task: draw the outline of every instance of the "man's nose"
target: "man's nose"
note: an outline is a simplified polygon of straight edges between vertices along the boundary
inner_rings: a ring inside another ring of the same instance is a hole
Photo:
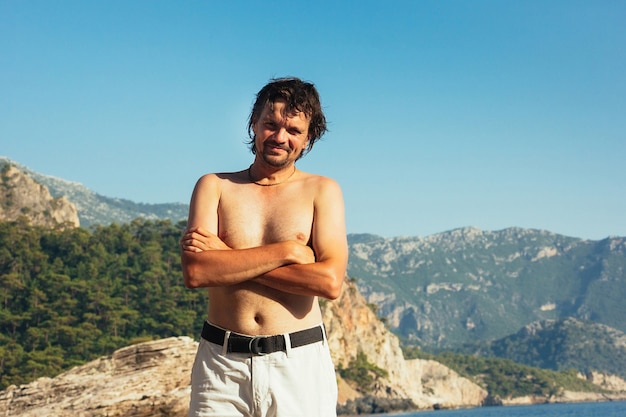
[[[288,134],[287,133],[286,129],[282,128],[279,128],[276,133],[275,136],[275,140],[278,142],[283,143],[287,141]]]

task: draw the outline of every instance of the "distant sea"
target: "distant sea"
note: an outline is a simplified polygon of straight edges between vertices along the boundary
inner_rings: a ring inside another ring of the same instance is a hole
[[[524,405],[526,406],[501,406],[472,408],[468,409],[448,410],[429,411],[395,414],[383,414],[371,415],[378,417],[386,416],[391,417],[571,417],[626,417],[626,401],[620,401],[618,402],[604,402],[582,403]]]

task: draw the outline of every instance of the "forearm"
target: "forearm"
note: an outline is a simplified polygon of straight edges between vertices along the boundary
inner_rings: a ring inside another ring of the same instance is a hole
[[[183,250],[181,257],[182,268],[185,285],[190,288],[234,285],[257,277],[277,268],[294,262],[289,242],[281,242],[273,244],[254,248],[234,250],[230,249],[218,250],[206,250],[198,252]]]
[[[293,294],[302,295],[317,296],[333,300],[340,296],[345,273],[345,268],[337,267],[336,263],[329,261],[306,264],[292,264],[274,269],[256,278],[255,281],[272,288],[285,292]]]

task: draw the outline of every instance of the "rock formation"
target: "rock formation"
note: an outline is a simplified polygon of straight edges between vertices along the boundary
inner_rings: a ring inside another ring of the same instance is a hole
[[[177,337],[142,343],[117,350],[111,357],[104,357],[74,368],[53,378],[40,378],[29,384],[18,387],[12,386],[0,393],[0,416],[37,417],[47,416],[68,417],[98,416],[119,417],[123,416],[146,417],[185,416],[188,407],[190,370],[197,346],[196,342],[188,337]]]
[[[53,378],[40,378],[33,382],[22,386],[12,386],[0,393],[0,416],[70,416],[75,417],[98,416],[185,416],[188,405],[190,372],[197,345],[190,337],[178,337],[148,342],[123,348],[113,354],[74,368]],[[487,394],[482,389],[442,365],[432,361],[404,360],[397,337],[390,333],[369,308],[353,283],[345,285],[343,295],[335,302],[324,302],[324,318],[329,334],[329,341],[335,363],[345,366],[361,351],[377,366],[388,371],[388,377],[376,380],[373,393],[361,393],[339,377],[340,403],[367,395],[395,399],[410,399],[421,408],[431,408],[436,404],[451,407],[479,405]]]
[[[22,216],[27,217],[33,225],[48,227],[54,227],[60,225],[72,227],[79,227],[79,220],[76,207],[64,197],[58,198],[53,198],[46,187],[37,183],[32,179],[12,165],[7,165],[1,170],[0,191],[0,221],[13,221]]]
[[[0,416],[37,417],[41,416],[76,417],[109,416],[162,417],[185,417],[188,409],[190,373],[198,343],[188,337],[173,337],[130,346],[117,350],[113,354],[74,368],[53,378],[40,378],[33,382],[22,386],[12,386],[0,393]],[[349,381],[345,381],[338,375],[340,405],[367,397],[375,397],[385,400],[410,400],[417,408],[424,409],[478,406],[488,402],[486,391],[437,362],[428,360],[404,360],[397,337],[388,331],[362,297],[353,283],[346,282],[342,296],[337,300],[323,302],[325,323],[333,359],[337,367],[347,367],[360,352],[366,355],[369,362],[386,371],[388,376],[376,378],[371,392],[363,393]],[[523,398],[508,400],[504,404],[526,404],[540,402],[590,401],[625,399],[623,394],[574,393],[565,392],[557,398]],[[626,383],[621,379],[593,373],[583,377],[610,390],[624,390]]]
[[[417,359],[405,360],[403,356],[398,338],[389,331],[370,308],[354,283],[346,283],[341,297],[337,300],[326,304],[324,320],[327,328],[330,347],[336,367],[347,367],[350,362],[355,359],[359,351],[365,354],[370,362],[388,373],[387,378],[378,378],[375,382],[373,391],[368,393],[360,393],[356,390],[340,389],[339,403],[366,395],[384,398],[398,398],[411,399],[418,408],[449,407],[464,407],[481,405],[487,395],[486,391],[438,362]],[[342,380],[340,387],[350,385]]]
[[[579,377],[595,384],[606,390],[616,392],[622,392],[626,393],[626,381],[618,376],[613,375],[609,375],[602,373],[592,371],[587,374],[583,376],[579,374]]]

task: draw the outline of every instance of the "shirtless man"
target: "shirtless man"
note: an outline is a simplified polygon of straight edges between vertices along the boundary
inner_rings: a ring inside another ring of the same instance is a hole
[[[238,172],[206,175],[199,179],[192,195],[187,230],[181,240],[183,275],[188,288],[208,287],[209,309],[192,372],[192,389],[189,416],[274,416],[278,417],[335,416],[337,388],[334,370],[327,344],[318,298],[335,299],[340,295],[348,257],[342,193],[335,180],[299,171],[294,164],[326,132],[326,123],[315,86],[295,78],[271,80],[259,93],[249,119],[250,146],[255,157],[251,167]]]

